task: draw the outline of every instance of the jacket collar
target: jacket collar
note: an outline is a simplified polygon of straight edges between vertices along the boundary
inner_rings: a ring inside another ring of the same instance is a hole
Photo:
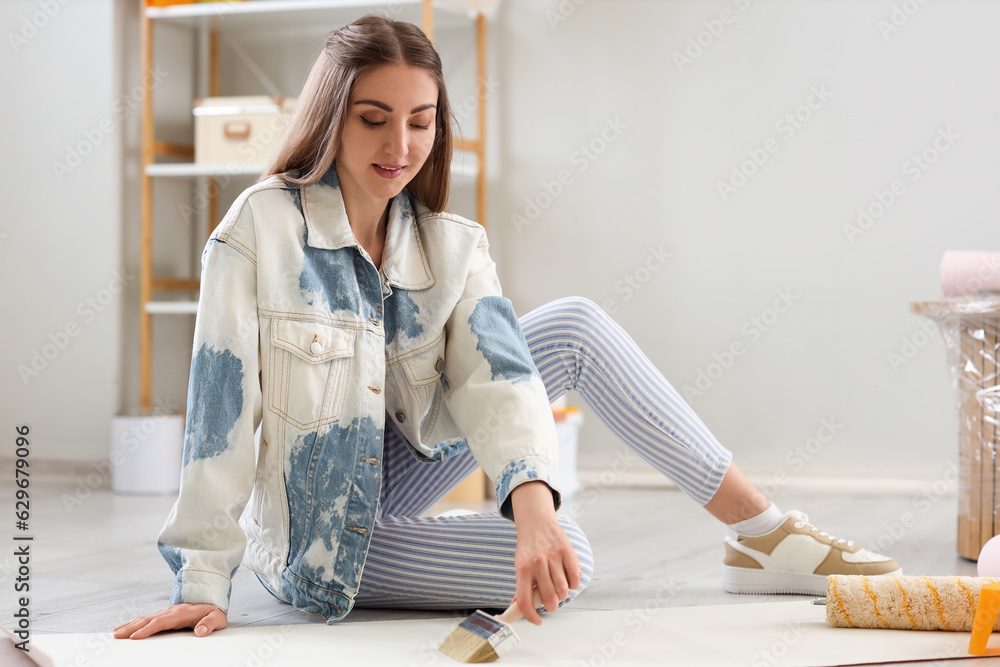
[[[419,290],[431,287],[435,282],[425,257],[415,223],[415,203],[406,189],[391,200],[382,264],[382,271],[391,285],[410,290]],[[334,163],[319,181],[300,190],[302,210],[307,230],[306,244],[317,249],[333,249],[359,245],[350,227]]]

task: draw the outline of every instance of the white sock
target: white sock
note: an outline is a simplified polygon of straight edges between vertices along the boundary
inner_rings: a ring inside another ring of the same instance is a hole
[[[751,518],[726,526],[731,530],[740,535],[748,537],[758,537],[771,532],[780,526],[786,516],[772,502],[769,507],[759,514]]]

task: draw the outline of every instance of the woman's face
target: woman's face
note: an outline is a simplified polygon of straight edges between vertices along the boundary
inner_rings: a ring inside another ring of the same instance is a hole
[[[429,155],[434,142],[438,91],[435,81],[427,70],[403,64],[384,64],[358,77],[351,98],[336,160],[338,175],[345,198],[354,198],[360,205],[365,198],[372,205],[377,200],[384,204],[399,193],[417,174]]]

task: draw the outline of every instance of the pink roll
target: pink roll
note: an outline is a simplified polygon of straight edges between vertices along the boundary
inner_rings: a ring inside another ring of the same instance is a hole
[[[983,292],[1000,292],[1000,253],[967,251],[948,251],[944,253],[941,265],[942,294],[947,297],[973,296]]]

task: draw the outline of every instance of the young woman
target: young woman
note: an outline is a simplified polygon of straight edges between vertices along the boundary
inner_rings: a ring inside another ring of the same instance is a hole
[[[449,107],[438,55],[419,28],[370,15],[329,34],[265,176],[236,200],[206,246],[191,369],[181,493],[159,537],[159,548],[176,575],[169,608],[116,627],[115,637],[140,639],[167,629],[192,628],[199,637],[226,626],[232,577],[242,562],[276,598],[336,622],[356,605],[422,608],[504,607],[514,598],[530,622],[542,622],[533,602],[534,588],[549,612],[580,593],[594,571],[591,550],[578,526],[556,512],[560,504],[556,438],[549,402],[574,388],[620,438],[728,527],[723,585],[732,592],[823,592],[827,573],[879,574],[898,571],[896,562],[820,532],[795,511],[783,516],[732,463],[732,458],[620,327],[589,300],[571,297],[542,306],[519,320],[501,291],[482,226],[443,211],[448,195],[452,144]],[[499,513],[427,518],[421,515],[479,465],[495,483]]]

